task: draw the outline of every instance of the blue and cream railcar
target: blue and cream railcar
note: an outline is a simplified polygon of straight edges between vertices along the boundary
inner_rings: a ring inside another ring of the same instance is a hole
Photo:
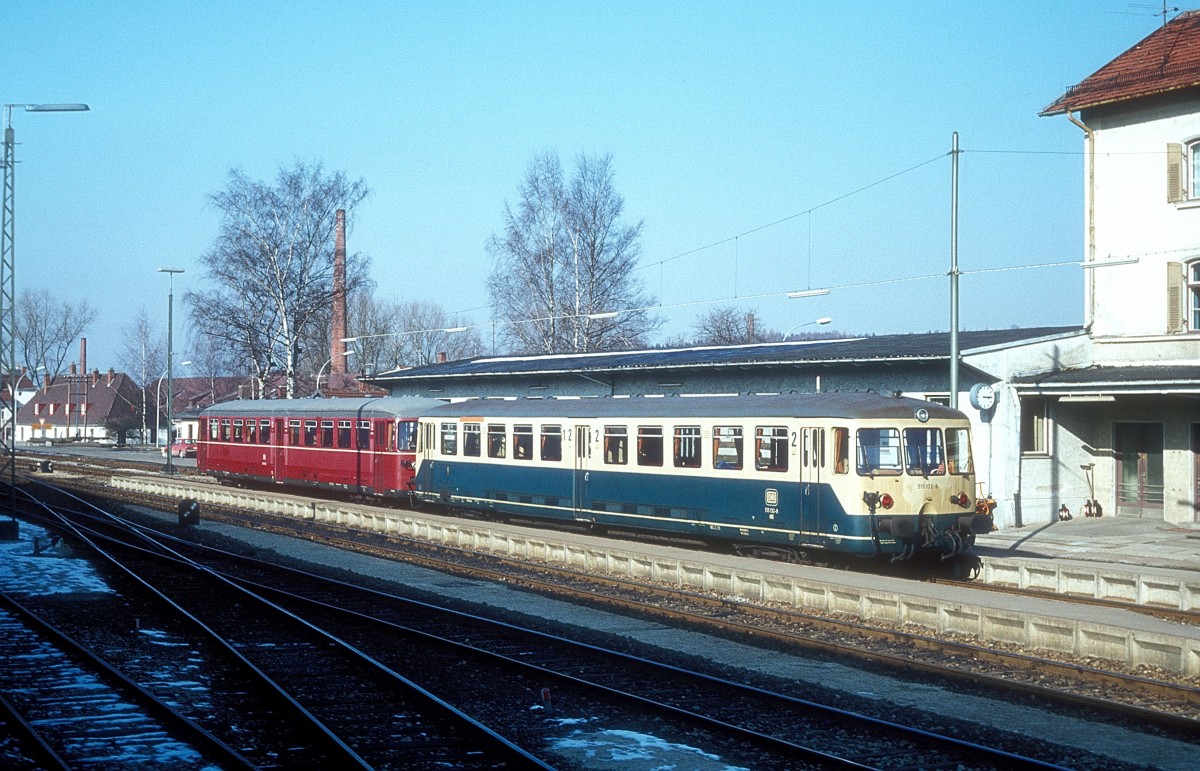
[[[930,549],[949,557],[973,543],[974,483],[967,418],[957,411],[924,401],[865,393],[712,397],[649,397],[543,400],[476,400],[439,407],[420,418],[415,493],[423,501],[508,515],[560,519],[731,542],[740,550],[796,555],[812,550],[906,558]]]

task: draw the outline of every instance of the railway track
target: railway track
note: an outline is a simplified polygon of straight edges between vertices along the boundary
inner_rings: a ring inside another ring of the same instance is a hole
[[[337,630],[337,638],[393,672],[407,671],[428,690],[453,694],[462,710],[506,723],[523,736],[535,736],[545,716],[529,717],[528,703],[536,699],[608,725],[656,726],[654,730],[700,742],[707,750],[757,768],[895,768],[940,766],[966,768],[1044,768],[1056,766],[988,747],[838,710],[695,672],[363,588],[179,540],[169,542],[170,557],[163,557],[160,547],[133,546],[106,521],[89,520],[87,537],[123,554],[122,563],[168,562],[178,569],[203,564],[205,573],[214,573],[316,629]],[[471,686],[468,677],[487,672],[487,687]],[[309,650],[309,668],[318,662],[323,673],[330,669]],[[516,702],[503,700],[499,694],[515,694]],[[262,608],[249,608],[245,611],[261,617]],[[524,714],[523,725],[513,721]]]
[[[1113,670],[1100,662],[1063,661],[969,641],[940,639],[824,614],[802,613],[703,595],[688,594],[677,589],[588,574],[552,566],[483,555],[393,537],[206,506],[206,519],[223,519],[236,524],[275,531],[460,574],[515,583],[534,590],[709,631],[793,650],[798,648],[825,655],[871,660],[888,666],[966,682],[984,691],[1021,693],[1103,712],[1119,712],[1135,722],[1184,732],[1200,730],[1200,691],[1193,683]]]

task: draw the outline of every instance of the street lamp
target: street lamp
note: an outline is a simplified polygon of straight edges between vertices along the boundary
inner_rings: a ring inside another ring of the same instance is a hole
[[[90,108],[85,104],[18,104],[4,104],[3,177],[3,191],[0,197],[0,371],[14,372],[16,368],[15,341],[15,312],[14,205],[15,139],[12,124],[12,108],[20,108],[28,112],[63,112],[86,111]],[[3,444],[4,461],[0,469],[0,478],[7,478],[10,497],[9,507],[10,517],[15,509],[15,445],[16,407],[15,398],[11,409],[4,414],[0,426],[0,440]]]
[[[832,317],[823,317],[812,321],[797,324],[787,330],[787,331],[783,336],[782,341],[786,341],[787,337],[791,334],[791,332],[798,328],[810,325],[826,325],[832,322]]]
[[[171,396],[171,390],[168,375],[171,366],[168,365],[158,380],[158,384],[156,390],[156,426],[155,443],[156,449],[159,445],[161,434],[161,417],[162,413],[161,388],[164,379],[168,379],[168,400]],[[181,362],[181,366],[189,366],[193,363],[190,361]],[[171,419],[169,416],[168,423],[169,434],[171,430]],[[168,415],[170,415],[170,404],[168,404]]]
[[[320,396],[320,382],[326,368],[330,365],[333,360],[332,355],[322,366],[318,373],[316,380],[316,384],[313,396],[315,398]],[[344,356],[350,356],[356,352],[352,349],[340,353]],[[350,338],[342,340],[344,342],[354,341],[357,338]]]
[[[167,380],[167,412],[168,434],[168,446],[166,472],[168,476],[173,474],[173,467],[170,449],[170,442],[173,426],[172,406],[173,400],[172,379],[173,341],[173,278],[175,274],[183,273],[184,269],[172,268],[159,268],[158,272],[167,273],[169,277],[168,316],[168,343],[166,376]]]

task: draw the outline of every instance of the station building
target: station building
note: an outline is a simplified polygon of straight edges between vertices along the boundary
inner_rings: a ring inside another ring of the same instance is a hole
[[[1055,521],[1064,505],[1075,517],[1088,513],[1190,523],[1200,520],[1200,12],[1184,12],[1051,103],[1041,114],[1063,117],[1080,127],[1085,152],[1082,272],[1085,299],[1080,326],[960,332],[959,406],[973,422],[978,492],[997,499],[996,524],[1003,528]],[[443,398],[614,397],[641,395],[875,390],[950,403],[950,333],[929,333],[828,339],[740,346],[533,356],[482,357],[383,373],[372,380],[395,395],[439,396]]]

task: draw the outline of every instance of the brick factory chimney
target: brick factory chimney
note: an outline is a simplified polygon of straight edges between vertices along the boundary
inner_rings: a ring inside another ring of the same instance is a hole
[[[80,347],[80,352],[79,369],[80,373],[86,375],[87,371],[87,345],[86,338],[81,338]]]
[[[345,374],[347,365],[346,360],[346,344],[342,339],[347,337],[345,270],[346,270],[345,211],[340,209],[336,211],[333,302],[332,319],[332,336],[330,374]]]

